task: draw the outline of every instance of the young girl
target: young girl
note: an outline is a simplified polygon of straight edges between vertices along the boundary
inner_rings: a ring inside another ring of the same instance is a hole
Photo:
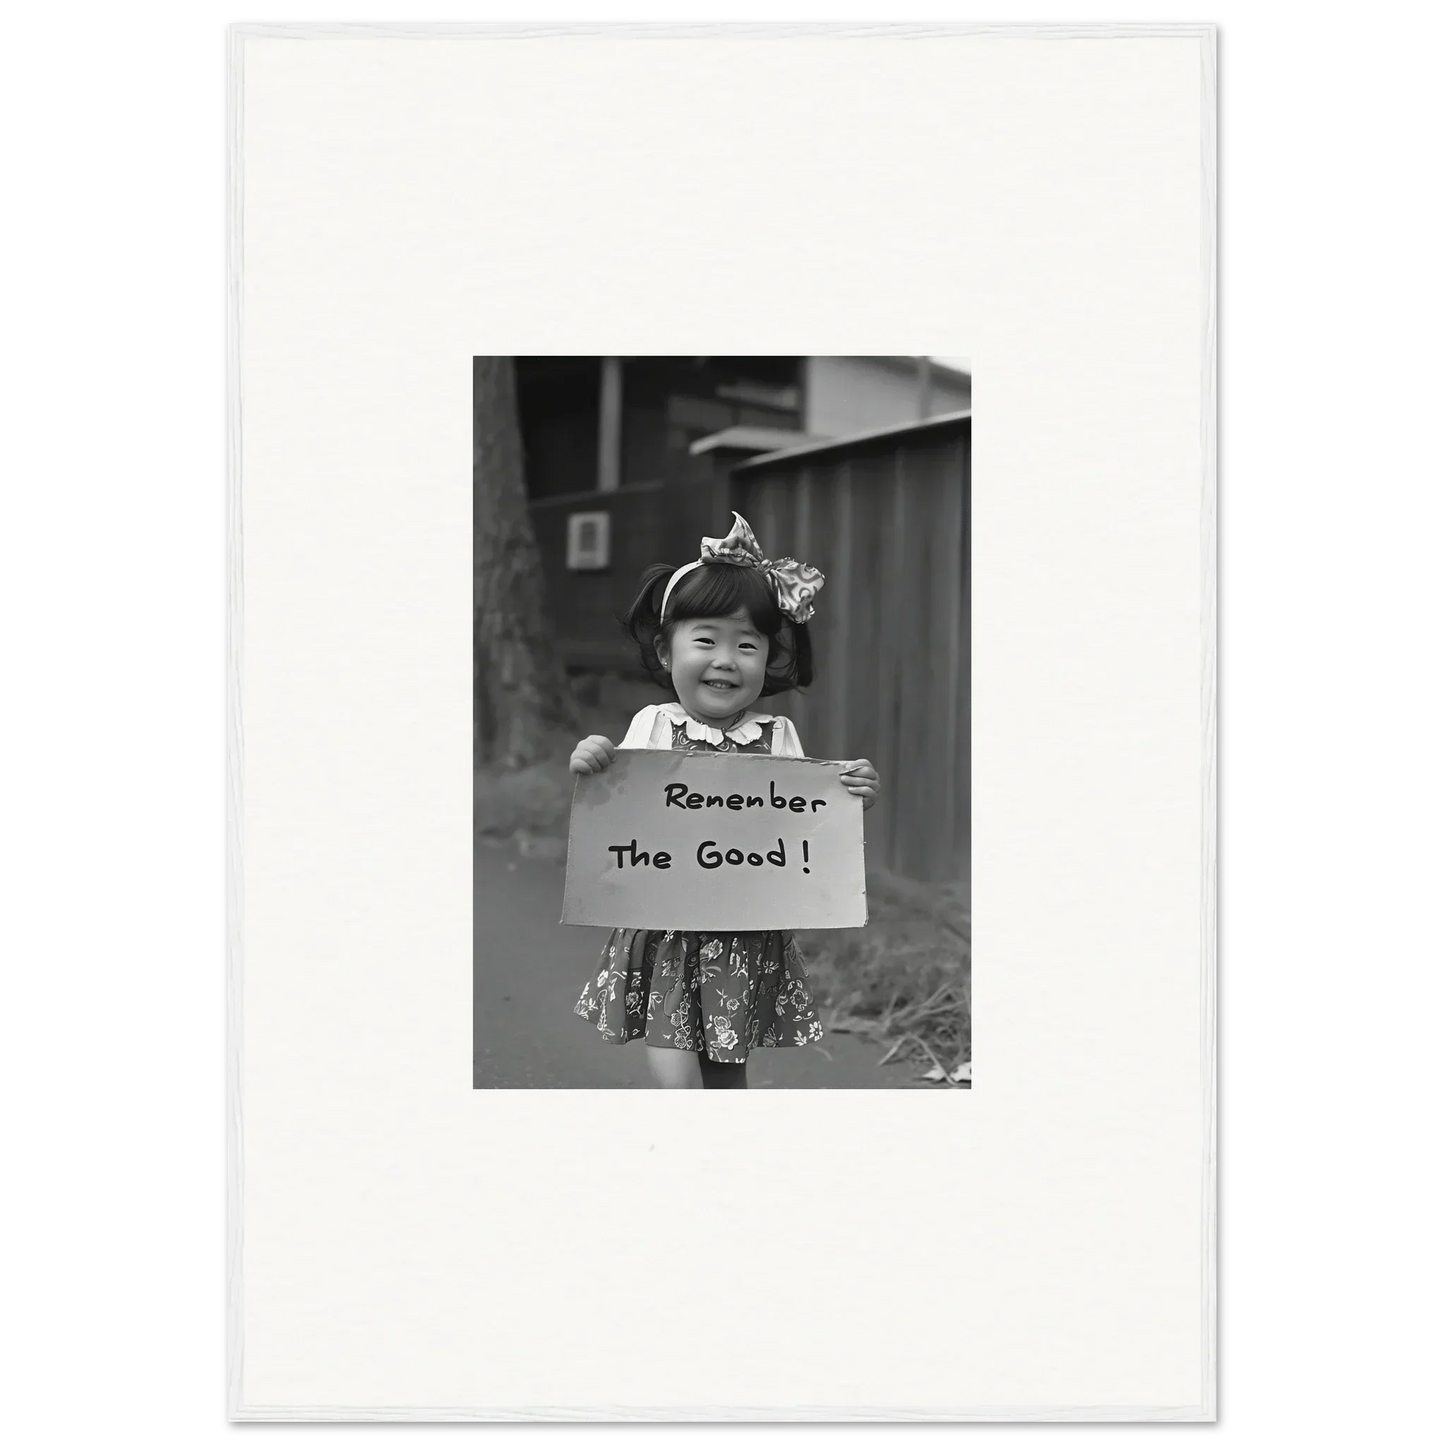
[[[758,698],[809,685],[813,676],[807,624],[825,578],[813,567],[789,559],[765,560],[747,523],[737,514],[726,539],[703,539],[700,560],[676,570],[658,563],[643,574],[641,589],[624,619],[649,674],[676,699],[637,713],[620,746],[715,752],[769,753],[801,759],[804,750],[790,719],[749,709]],[[613,1044],[643,1038],[654,1081],[664,1088],[746,1087],[745,1061],[752,1046],[801,1046],[823,1037],[800,953],[790,932],[703,933],[622,928],[614,930],[603,951],[597,976],[586,985],[574,1009]],[[608,768],[616,750],[606,737],[591,736],[578,743],[569,765],[575,774]],[[867,759],[850,763],[842,781],[869,808],[878,794],[878,776]]]

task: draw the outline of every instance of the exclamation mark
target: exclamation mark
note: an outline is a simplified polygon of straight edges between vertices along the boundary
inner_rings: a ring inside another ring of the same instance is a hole
[[[803,869],[804,874],[811,871],[806,865],[809,857],[809,850],[808,843],[805,839],[802,843],[803,858],[805,865]]]

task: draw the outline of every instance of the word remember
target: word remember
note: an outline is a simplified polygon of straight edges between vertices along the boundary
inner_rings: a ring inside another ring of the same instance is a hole
[[[810,801],[813,812],[828,805],[825,799],[808,800],[799,795],[788,796],[778,793],[774,782],[769,779],[769,796],[732,794],[725,796],[719,794],[707,795],[689,790],[689,785],[683,782],[669,783],[664,786],[664,805],[695,810],[716,807],[725,807],[733,811],[741,811],[745,808],[763,807],[767,801],[775,809],[786,809],[796,813],[805,813]]]

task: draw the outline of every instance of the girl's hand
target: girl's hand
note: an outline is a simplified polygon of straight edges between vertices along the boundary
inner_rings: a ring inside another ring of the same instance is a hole
[[[569,771],[576,774],[589,774],[603,771],[610,765],[616,749],[607,737],[593,734],[579,742],[572,753],[569,763]]]
[[[861,798],[864,810],[870,809],[877,798],[881,787],[878,775],[872,764],[866,759],[860,759],[845,765],[845,771],[841,776],[845,787],[849,793]]]

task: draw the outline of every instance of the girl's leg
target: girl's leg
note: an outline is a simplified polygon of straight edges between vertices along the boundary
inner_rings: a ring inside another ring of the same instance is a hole
[[[681,1049],[654,1046],[647,1044],[645,1052],[649,1068],[657,1085],[662,1088],[700,1088],[704,1087],[697,1054]]]
[[[701,1051],[697,1056],[701,1074],[702,1088],[747,1088],[746,1071],[746,1063],[731,1063],[714,1061]]]

